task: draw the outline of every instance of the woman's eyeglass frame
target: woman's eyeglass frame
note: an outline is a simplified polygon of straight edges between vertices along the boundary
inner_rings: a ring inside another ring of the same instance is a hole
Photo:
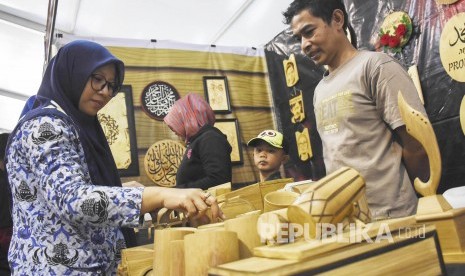
[[[111,82],[107,81],[105,77],[103,75],[99,74],[91,74],[90,78],[91,82],[91,86],[93,90],[97,92],[101,91],[107,86],[109,87],[108,88],[111,93],[111,97],[114,97],[119,92],[120,88],[117,82]]]

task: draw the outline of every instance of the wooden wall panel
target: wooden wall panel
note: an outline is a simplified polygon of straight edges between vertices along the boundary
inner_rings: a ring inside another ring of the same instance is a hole
[[[263,61],[263,57],[257,56],[248,56],[236,54],[224,53],[206,52],[183,50],[159,49],[136,48],[120,47],[107,47],[113,54],[125,62],[125,65],[129,67],[165,67],[188,68],[197,68],[207,70],[233,70],[247,72],[255,72],[262,73],[266,71],[266,66]]]
[[[191,92],[198,93],[204,97],[203,76],[209,76],[220,75],[219,72],[192,70],[191,71],[183,70],[148,68],[146,69],[133,68],[135,69],[128,69],[126,74],[125,81],[126,84],[131,84],[133,89],[134,106],[141,106],[140,97],[145,87],[149,84],[155,81],[161,81],[168,82],[176,88],[181,97]],[[226,72],[229,87],[230,97],[232,107],[271,107],[271,100],[267,80],[264,74],[253,75],[230,72]]]
[[[250,139],[256,136],[261,130],[268,129],[273,129],[274,127],[273,123],[274,119],[272,116],[271,109],[258,110],[256,109],[238,109],[231,114],[225,115],[217,114],[216,119],[236,118],[238,119],[240,130],[240,135],[243,143],[246,143]],[[139,149],[147,149],[156,141],[164,139],[177,139],[177,137],[163,122],[154,120],[149,117],[140,109],[136,109],[135,111],[136,131],[137,143]]]

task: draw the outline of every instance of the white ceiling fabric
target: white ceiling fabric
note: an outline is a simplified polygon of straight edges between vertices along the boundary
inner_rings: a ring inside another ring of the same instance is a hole
[[[243,47],[257,48],[260,52],[264,45],[287,27],[282,22],[282,11],[286,9],[291,0],[134,0],[63,0],[58,2],[55,31],[79,37],[145,40],[170,41],[193,44],[206,45],[214,44],[225,48]],[[2,65],[0,69],[0,132],[13,129],[26,97],[35,94],[40,84],[44,61],[44,39],[49,0],[0,0],[0,60]]]

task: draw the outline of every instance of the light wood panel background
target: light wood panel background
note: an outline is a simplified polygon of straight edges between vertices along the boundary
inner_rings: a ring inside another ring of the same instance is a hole
[[[175,87],[181,97],[194,92],[204,97],[203,76],[227,76],[232,113],[228,114],[216,114],[216,118],[238,118],[243,158],[243,164],[233,165],[233,174],[232,185],[238,187],[248,184],[258,182],[259,178],[257,169],[253,163],[253,149],[247,147],[246,142],[265,129],[276,129],[265,59],[262,55],[252,56],[214,52],[215,48],[210,52],[180,50],[119,47],[108,47],[113,54],[125,62],[126,68],[124,84],[132,86],[136,134],[139,162],[139,177],[123,177],[123,182],[135,180],[147,186],[156,185],[147,176],[144,169],[144,159],[146,151],[153,143],[165,139],[179,140],[176,136],[163,122],[152,119],[143,112],[140,99],[143,89],[149,84],[155,81],[164,81]]]

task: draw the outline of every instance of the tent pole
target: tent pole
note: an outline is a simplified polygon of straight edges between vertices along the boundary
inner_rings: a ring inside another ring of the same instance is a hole
[[[211,40],[210,44],[216,44],[217,42],[232,25],[242,14],[254,0],[246,0],[241,6],[226,23],[226,24],[222,26],[220,30],[219,30]]]
[[[45,38],[44,42],[45,52],[45,59],[44,63],[43,72],[44,74],[51,57],[53,37],[53,36],[55,25],[57,8],[58,4],[58,0],[49,0],[48,12],[46,26]]]

